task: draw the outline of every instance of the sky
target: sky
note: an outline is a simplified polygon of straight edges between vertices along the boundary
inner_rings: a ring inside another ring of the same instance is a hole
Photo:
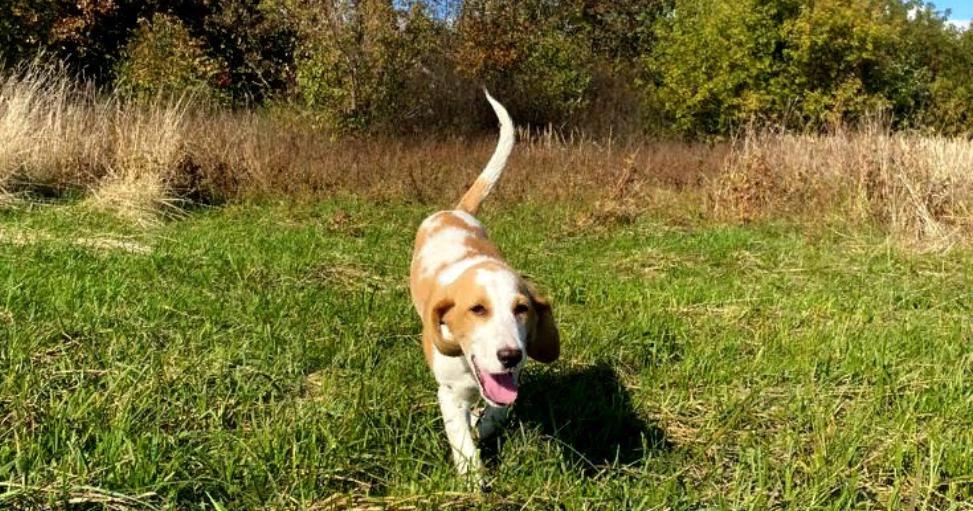
[[[973,0],[942,0],[934,2],[938,10],[951,9],[949,19],[951,23],[965,27],[969,25],[971,19],[973,21]]]
[[[933,2],[937,10],[942,11],[949,9],[951,12],[949,16],[948,22],[962,28],[968,27],[973,19],[973,0],[926,0]],[[450,10],[455,9],[459,2],[455,0],[438,1],[434,3],[441,10],[440,15],[448,15]],[[408,2],[404,0],[394,0],[397,5],[406,5]]]

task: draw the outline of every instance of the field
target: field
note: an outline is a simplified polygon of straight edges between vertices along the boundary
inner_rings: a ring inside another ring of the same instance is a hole
[[[973,509],[973,294],[973,253],[961,246],[943,254],[904,249],[878,228],[760,220],[741,225],[676,214],[584,215],[585,204],[491,201],[482,217],[506,256],[551,294],[563,337],[562,359],[552,366],[530,365],[513,419],[501,438],[488,444],[492,493],[470,493],[453,472],[405,281],[414,228],[433,207],[405,201],[345,197],[314,201],[248,201],[190,210],[178,218],[140,226],[88,207],[83,201],[15,202],[0,211],[0,507],[95,509],[418,509],[445,507],[489,509]]]

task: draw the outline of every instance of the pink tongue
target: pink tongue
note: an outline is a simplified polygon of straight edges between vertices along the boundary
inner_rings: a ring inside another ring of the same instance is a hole
[[[482,381],[484,394],[492,401],[501,405],[507,405],[514,402],[518,393],[517,385],[515,381],[512,373],[504,373],[496,374],[482,373]]]

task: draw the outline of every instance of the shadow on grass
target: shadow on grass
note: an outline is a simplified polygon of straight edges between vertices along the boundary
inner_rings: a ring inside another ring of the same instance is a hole
[[[657,426],[643,420],[635,411],[629,391],[622,385],[615,370],[603,364],[564,372],[545,372],[525,375],[515,410],[513,421],[519,421],[529,428],[537,427],[543,435],[554,439],[563,446],[563,451],[589,475],[593,475],[606,466],[614,464],[639,465],[648,451],[668,450],[670,445],[663,430]],[[485,460],[496,460],[504,440],[503,434],[496,440],[487,440],[483,446]]]
[[[76,202],[85,196],[85,189],[80,186],[64,185],[18,181],[17,179],[7,183],[3,191],[28,202],[56,205],[69,204]]]

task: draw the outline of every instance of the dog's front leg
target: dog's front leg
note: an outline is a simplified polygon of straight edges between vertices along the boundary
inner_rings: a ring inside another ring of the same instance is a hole
[[[454,462],[459,473],[465,475],[481,469],[478,450],[471,433],[470,424],[471,403],[463,396],[447,385],[440,385],[438,392],[438,398],[445,425],[446,432],[452,452]]]

